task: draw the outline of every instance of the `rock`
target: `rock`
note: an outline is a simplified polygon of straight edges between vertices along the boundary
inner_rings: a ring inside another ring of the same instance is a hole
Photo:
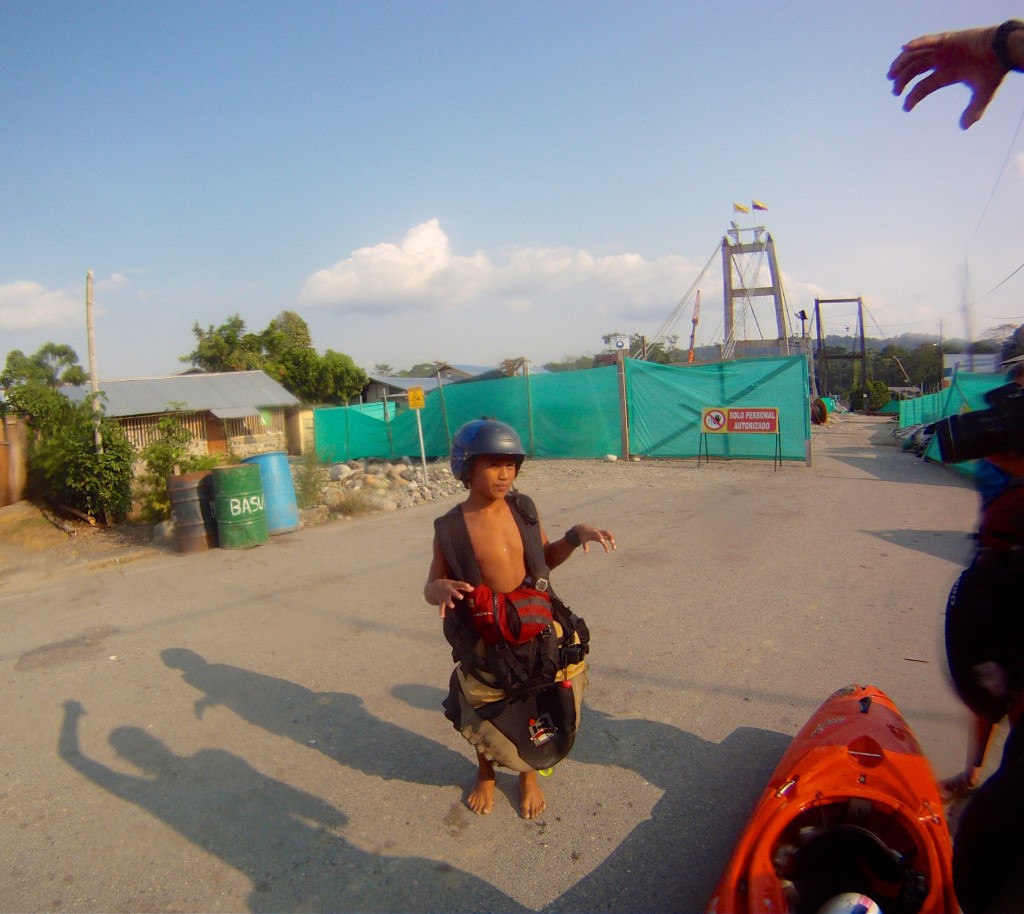
[[[465,494],[465,487],[452,476],[446,461],[427,465],[427,481],[424,483],[422,463],[415,464],[404,458],[393,463],[377,460],[338,464],[331,468],[330,477],[319,494],[318,505],[308,510],[315,511],[305,523],[322,523],[327,517],[344,518],[368,511],[392,511]]]
[[[617,455],[613,454],[607,454],[604,458],[606,462],[616,462],[618,459]]]

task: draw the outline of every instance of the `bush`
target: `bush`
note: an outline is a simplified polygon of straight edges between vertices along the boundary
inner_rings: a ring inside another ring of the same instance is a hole
[[[58,391],[40,384],[26,383],[8,389],[6,396],[9,407],[26,421],[28,429],[26,495],[31,500],[54,509],[67,508],[95,517],[106,523],[120,523],[126,519],[130,510],[135,451],[117,422],[102,417],[99,425],[102,453],[97,453],[95,438],[96,422],[91,398],[81,403],[73,403]]]
[[[141,487],[141,516],[146,523],[158,523],[170,517],[170,501],[166,482],[168,477],[175,474],[201,471],[219,465],[219,460],[215,457],[194,454],[189,451],[195,435],[180,421],[186,414],[177,410],[173,413],[162,417],[156,424],[156,437],[144,447],[140,455],[147,465],[139,480]]]
[[[376,506],[371,498],[361,490],[353,490],[351,491],[343,491],[332,497],[329,507],[331,514],[347,517],[356,516],[375,510]]]
[[[322,492],[329,479],[329,472],[326,466],[322,464],[314,451],[309,451],[294,471],[295,490],[298,509],[307,509],[319,503]]]

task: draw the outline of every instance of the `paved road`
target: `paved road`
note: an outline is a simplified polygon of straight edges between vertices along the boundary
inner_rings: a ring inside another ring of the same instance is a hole
[[[892,445],[887,420],[849,418],[815,433],[813,465],[654,463],[601,465],[598,472],[527,473],[522,488],[537,497],[552,534],[583,518],[613,528],[620,547],[613,555],[578,555],[556,574],[560,593],[590,624],[595,646],[583,725],[573,753],[547,781],[549,812],[537,822],[517,818],[514,778],[500,777],[495,812],[478,818],[461,803],[474,770],[469,750],[438,711],[451,664],[434,613],[420,598],[437,504],[296,532],[249,550],[159,556],[0,588],[4,638],[0,650],[0,856],[0,911],[692,911],[703,907],[756,797],[790,738],[828,694],[849,682],[874,683],[893,695],[941,775],[963,763],[964,718],[946,682],[940,634],[945,597],[965,557],[976,508],[974,492],[944,468],[924,464]]]

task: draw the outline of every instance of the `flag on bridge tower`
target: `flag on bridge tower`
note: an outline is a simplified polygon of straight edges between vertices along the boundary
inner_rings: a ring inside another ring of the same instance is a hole
[[[733,213],[743,213],[745,214],[750,212],[749,208],[743,205],[733,202]]]
[[[768,208],[766,204],[762,202],[757,200],[752,200],[752,208],[756,211],[763,211],[767,212]]]

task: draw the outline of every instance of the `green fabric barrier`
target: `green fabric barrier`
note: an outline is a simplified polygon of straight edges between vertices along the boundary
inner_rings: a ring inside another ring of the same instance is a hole
[[[445,458],[450,452],[450,437],[464,422],[487,415],[516,427],[531,458],[601,458],[622,453],[619,374],[616,365],[600,368],[446,384],[426,394],[424,407],[420,412],[425,452],[428,458]],[[777,359],[753,359],[678,368],[625,359],[623,368],[630,416],[630,453],[643,456],[697,457],[701,406],[778,406],[783,459],[806,459],[806,442],[810,436],[807,365],[803,355]],[[415,411],[403,408],[388,422],[357,413],[355,408],[333,407],[313,411],[317,456],[328,462],[374,457],[390,459],[419,456],[420,448]],[[774,459],[775,435],[708,435],[710,456]]]
[[[618,373],[614,366],[585,370],[447,384],[426,394],[424,408],[420,410],[425,452],[429,458],[445,458],[450,452],[450,436],[465,422],[484,416],[496,418],[513,426],[519,432],[529,455],[536,458],[595,458],[621,452],[618,400]],[[356,414],[351,407],[321,408],[313,412],[317,454],[322,460],[337,461],[374,457],[393,459],[405,456],[419,457],[420,448],[415,411],[403,408],[389,423]]]
[[[942,417],[942,410],[946,395],[945,390],[937,393],[899,402],[899,428],[903,428],[913,425],[933,423]]]
[[[627,362],[627,383],[630,412],[630,440],[632,453],[658,457],[691,457],[699,455],[702,409],[713,407],[776,407],[779,411],[779,427],[783,460],[806,460],[810,426],[807,361],[803,355],[778,358],[747,359],[678,368],[634,361]],[[775,459],[776,437],[770,434],[707,434],[707,452],[708,456],[750,459]]]
[[[900,405],[901,401],[891,399],[877,411],[878,414],[883,415],[896,415],[900,413]]]
[[[972,373],[955,371],[949,388],[936,395],[943,397],[939,415],[933,421],[963,412],[989,408],[983,396],[993,389],[1007,383],[1005,377],[999,373]],[[941,462],[937,436],[933,436],[924,454],[925,459]],[[976,461],[967,461],[959,464],[946,464],[953,470],[967,476],[974,476]]]

